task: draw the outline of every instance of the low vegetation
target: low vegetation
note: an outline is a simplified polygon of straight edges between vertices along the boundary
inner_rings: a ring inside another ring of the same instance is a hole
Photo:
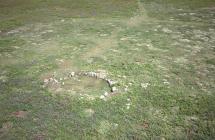
[[[109,140],[116,139],[131,140],[154,139],[215,139],[215,49],[215,0],[138,0],[72,0],[0,0],[0,139],[34,139],[39,140],[52,139]]]

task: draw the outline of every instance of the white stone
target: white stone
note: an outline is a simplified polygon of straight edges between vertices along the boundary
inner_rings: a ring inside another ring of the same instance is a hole
[[[104,97],[106,96],[102,95],[101,94],[100,99],[104,100],[106,98]]]
[[[44,83],[47,83],[49,80],[50,79],[44,79]]]
[[[53,78],[49,78],[49,80],[51,83],[54,79]]]
[[[116,123],[113,124],[115,125],[113,126],[118,127],[118,124]]]
[[[123,41],[127,40],[127,38],[122,38],[119,40]]]
[[[117,81],[115,81],[108,79],[107,82],[108,82],[110,86],[117,84]]]
[[[70,77],[74,77],[75,76],[75,72],[71,72],[70,75]]]
[[[145,89],[151,84],[148,83],[141,83],[141,87]]]
[[[96,77],[98,75],[94,72],[88,72],[87,75],[91,77]]]
[[[191,41],[188,39],[180,39],[181,42],[189,43]]]
[[[54,79],[55,84],[56,83],[59,83],[57,79]]]
[[[104,70],[98,70],[97,73],[97,77],[101,79],[105,79],[107,76],[107,72]]]
[[[172,33],[172,31],[171,30],[167,28],[163,28],[162,31],[166,33]]]
[[[116,87],[112,87],[111,90],[113,92],[117,91],[117,88]]]
[[[105,92],[104,95],[105,96],[107,97],[109,94],[108,92]]]
[[[108,34],[100,34],[101,38],[102,37],[108,36]]]

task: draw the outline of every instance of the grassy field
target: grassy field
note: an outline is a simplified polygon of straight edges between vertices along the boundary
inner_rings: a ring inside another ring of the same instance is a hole
[[[0,0],[0,140],[45,140],[49,139],[94,140],[143,140],[147,139],[158,140],[178,139],[209,140],[215,139],[215,35],[215,0],[103,0]],[[94,78],[93,74],[99,74],[100,78]],[[106,81],[111,80],[113,85]]]

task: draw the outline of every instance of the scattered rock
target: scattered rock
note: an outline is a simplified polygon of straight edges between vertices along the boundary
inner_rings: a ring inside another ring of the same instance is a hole
[[[101,94],[100,99],[105,100],[105,96],[103,94],[102,96]]]
[[[186,16],[188,14],[186,13],[182,13],[177,15],[181,16]]]
[[[127,38],[120,38],[121,41],[123,41],[127,40]]]
[[[189,13],[189,15],[195,15],[197,13]]]
[[[19,30],[15,30],[17,29],[13,30],[12,30],[7,33],[8,35],[11,34],[19,33]]]
[[[89,72],[88,71],[87,76],[92,77],[96,77],[97,73],[95,72]]]
[[[53,80],[55,83],[59,83],[59,81],[57,79],[53,78]]]
[[[75,72],[71,72],[69,75],[69,77],[74,77],[75,76]]]
[[[107,81],[110,87],[111,86],[112,86],[118,83],[117,81],[112,81],[114,80],[107,79]]]
[[[180,41],[185,43],[189,43],[191,41],[188,39],[180,39]]]
[[[44,79],[44,83],[48,83],[49,81],[49,79]]]
[[[100,37],[104,37],[108,36],[108,34],[100,34]]]
[[[145,89],[151,84],[148,83],[141,83],[141,87]]]
[[[104,95],[105,96],[107,97],[109,94],[108,92],[105,92]]]
[[[105,79],[107,76],[107,72],[104,70],[98,70],[97,75],[97,77],[101,79]]]
[[[167,28],[163,28],[162,31],[165,33],[172,33],[172,31],[171,30]]]
[[[116,92],[117,90],[117,88],[116,87],[112,87],[111,90],[112,92]]]
[[[47,33],[51,33],[55,31],[52,30],[47,30]]]
[[[163,79],[163,83],[166,85],[167,85],[171,84],[166,80],[168,79]]]
[[[16,49],[19,49],[21,47],[16,46],[12,46]]]
[[[106,71],[102,70],[98,70],[97,72],[91,72],[93,71],[89,72],[85,72],[84,75],[86,76],[93,77],[105,80],[105,79],[107,76],[107,75]],[[78,75],[83,75],[81,73]]]
[[[126,109],[130,109],[130,106],[126,106]]]
[[[136,46],[141,47],[145,45],[145,43],[137,43]]]
[[[120,51],[115,49],[112,49],[110,50],[116,53],[119,53]]]
[[[86,72],[82,71],[78,72],[70,72],[68,76],[64,77],[58,77],[59,78],[59,82],[56,78],[57,76],[56,73],[55,73],[51,75],[42,82],[44,82],[43,87],[44,88],[48,87],[50,90],[59,91],[64,91],[63,88],[63,87],[65,84],[65,80],[67,80],[70,78],[68,77],[73,77],[72,79],[76,81],[80,81],[81,80],[77,78],[80,76],[86,76],[103,80],[103,81],[107,82],[111,91],[112,92],[104,92],[104,94],[100,96],[100,100],[101,99],[106,101],[106,97],[112,96],[112,95],[116,93],[113,93],[119,90],[114,86],[114,85],[118,83],[117,81],[114,81],[110,79],[105,78],[107,77],[107,72],[104,70],[97,70],[95,73],[94,71]],[[128,91],[128,87],[127,85],[125,91]],[[118,76],[122,77],[121,75]],[[125,76],[124,76],[125,78],[127,77]]]
[[[47,79],[44,79],[44,86],[48,85],[49,84],[59,84],[59,81],[56,79],[51,77],[52,78]]]
[[[0,81],[5,82],[9,79],[8,78],[7,76],[0,76]]]

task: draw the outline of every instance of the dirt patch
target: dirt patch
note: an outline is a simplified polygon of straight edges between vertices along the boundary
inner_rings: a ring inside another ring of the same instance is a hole
[[[28,113],[27,111],[15,111],[17,112],[13,112],[12,115],[13,116],[17,118],[26,118],[26,117]]]

